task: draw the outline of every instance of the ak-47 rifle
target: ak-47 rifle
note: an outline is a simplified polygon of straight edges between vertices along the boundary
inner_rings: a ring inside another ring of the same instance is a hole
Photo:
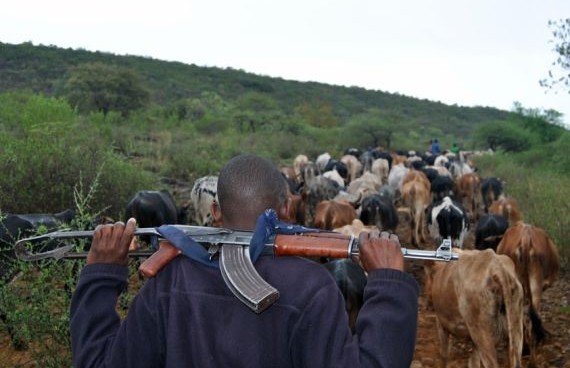
[[[253,232],[210,227],[181,225],[170,225],[182,231],[196,242],[208,246],[208,252],[213,256],[219,253],[219,266],[224,280],[234,295],[256,313],[260,313],[278,299],[280,293],[262,278],[255,269],[249,255],[249,246],[253,236]],[[340,258],[351,258],[359,255],[359,242],[354,236],[331,232],[307,232],[301,234],[291,235],[277,234],[270,238],[264,246],[264,253],[279,256],[294,256]],[[15,253],[20,260],[33,261],[50,258],[57,259],[69,259],[86,258],[87,252],[76,252],[76,245],[68,244],[42,253],[31,253],[25,244],[34,242],[55,239],[91,238],[95,231],[57,231],[43,235],[22,239],[15,244]],[[128,252],[131,257],[149,257],[139,266],[139,271],[146,277],[153,277],[169,262],[182,252],[167,241],[161,241],[159,249],[139,250]],[[451,239],[444,239],[436,250],[421,250],[401,248],[404,258],[409,259],[443,261],[458,260],[458,254],[452,251]],[[135,236],[151,236],[162,238],[156,228],[140,228],[135,231]]]

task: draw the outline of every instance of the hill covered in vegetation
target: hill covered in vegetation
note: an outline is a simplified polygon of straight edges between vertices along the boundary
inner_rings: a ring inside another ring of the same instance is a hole
[[[479,123],[508,119],[511,113],[493,108],[483,107],[463,107],[378,91],[368,90],[358,87],[344,87],[312,82],[299,82],[258,75],[230,68],[205,67],[136,56],[121,56],[108,53],[59,48],[54,46],[37,46],[27,43],[16,45],[0,43],[0,93],[5,92],[26,90],[51,96],[65,96],[70,94],[65,85],[80,65],[104,64],[132,72],[146,91],[149,97],[143,107],[159,106],[184,115],[184,110],[197,109],[196,104],[187,106],[189,102],[202,99],[205,94],[214,95],[226,104],[233,104],[238,111],[255,103],[258,111],[270,109],[282,116],[300,115],[308,124],[331,127],[347,125],[353,117],[372,112],[381,117],[389,116],[396,125],[413,126],[419,141],[425,142],[435,135],[445,142],[446,138],[464,140]],[[256,102],[249,98],[252,94],[257,97]]]

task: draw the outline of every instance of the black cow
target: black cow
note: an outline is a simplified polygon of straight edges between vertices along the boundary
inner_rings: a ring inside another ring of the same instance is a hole
[[[364,291],[367,281],[366,275],[361,267],[356,263],[350,259],[336,259],[324,263],[323,266],[331,273],[341,292],[345,300],[345,306],[348,316],[349,326],[354,334],[355,326],[358,314],[363,304],[363,297]]]
[[[425,161],[421,160],[413,160],[409,162],[409,167],[415,170],[422,170],[426,165]]]
[[[500,197],[503,193],[503,183],[498,179],[494,177],[490,177],[482,180],[481,183],[481,190],[485,211],[487,213],[489,208],[492,203]]]
[[[497,247],[501,240],[509,225],[507,220],[501,215],[489,214],[481,217],[481,218],[478,222],[475,232],[475,248],[481,250],[489,248],[496,251]]]
[[[451,199],[450,197],[444,197],[442,200],[434,203],[428,208],[428,219],[427,221],[431,236],[438,242],[444,239],[450,238],[455,247],[463,248],[463,242],[469,228],[469,219],[461,203]]]
[[[435,162],[436,158],[440,155],[430,155],[425,158],[426,165],[427,164],[429,166],[433,166]]]
[[[424,172],[424,173],[430,182],[431,183],[439,176],[439,172],[435,169],[426,167],[425,166],[421,168],[421,171]]]
[[[187,220],[187,208],[178,208],[171,194],[167,190],[157,191],[149,191],[140,191],[135,194],[127,204],[125,212],[125,221],[132,217],[136,219],[138,227],[144,228],[149,227],[158,227],[167,224],[185,224]],[[140,238],[144,241],[149,242],[149,238]],[[153,246],[156,246],[156,239],[153,239]]]
[[[360,218],[364,225],[374,225],[384,231],[390,230],[394,232],[398,224],[398,216],[396,208],[391,198],[387,196],[383,196],[379,194],[373,194],[367,196],[362,200]]]
[[[437,175],[431,182],[431,186],[430,190],[433,196],[433,202],[437,202],[442,201],[444,197],[448,196],[450,197],[454,197],[454,182],[452,178],[448,176],[444,175]]]
[[[136,218],[138,227],[157,227],[166,224],[180,224],[185,223],[187,214],[184,208],[178,208],[171,194],[167,190],[155,191],[140,191],[135,194],[128,203],[125,212],[125,221],[132,217]]]
[[[13,247],[17,240],[25,237],[34,236],[42,228],[47,232],[51,232],[56,230],[62,226],[71,222],[75,216],[75,210],[68,209],[62,212],[53,214],[9,214],[2,218],[0,225],[0,278],[8,277],[8,264],[15,259],[15,255]],[[52,249],[60,245],[60,243],[55,241],[42,244],[42,250],[47,250]]]
[[[6,245],[11,246],[20,238],[34,235],[37,230],[41,227],[45,227],[45,230],[49,232],[57,230],[61,225],[70,223],[75,216],[75,210],[68,209],[62,212],[53,214],[9,214],[0,222],[0,245],[3,249]]]

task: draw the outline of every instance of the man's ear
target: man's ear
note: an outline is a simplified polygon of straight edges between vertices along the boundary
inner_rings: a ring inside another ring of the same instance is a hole
[[[211,211],[213,222],[213,226],[217,227],[221,227],[223,226],[222,215],[219,205],[217,201],[213,201],[211,207],[210,211]]]

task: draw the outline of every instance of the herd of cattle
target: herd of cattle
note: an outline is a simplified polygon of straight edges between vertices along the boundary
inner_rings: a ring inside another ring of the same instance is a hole
[[[497,347],[502,342],[507,341],[509,367],[520,367],[523,345],[528,348],[530,365],[536,362],[538,344],[546,333],[539,315],[542,292],[556,280],[560,264],[557,249],[545,231],[524,221],[516,200],[505,194],[502,181],[492,177],[481,178],[466,151],[457,155],[447,152],[437,156],[414,152],[387,152],[377,149],[347,149],[341,157],[335,159],[325,152],[313,160],[305,155],[298,155],[290,165],[280,168],[289,186],[290,212],[285,221],[326,230],[332,230],[357,236],[360,232],[378,229],[396,233],[404,245],[424,249],[435,249],[443,239],[450,239],[460,256],[457,262],[425,262],[424,292],[437,317],[443,367],[448,355],[449,335],[473,342],[472,364],[480,361],[485,367],[499,367]],[[139,227],[151,227],[174,223],[213,226],[210,208],[216,197],[217,176],[211,175],[197,179],[190,191],[190,202],[178,207],[169,191],[142,191],[133,196],[125,211],[125,218],[136,217]],[[345,260],[327,260],[324,266],[331,271],[345,296],[352,329],[362,300],[365,277],[360,268]],[[27,229],[35,225],[26,222],[25,215],[9,215],[0,223],[0,244],[13,244],[13,238],[22,233],[21,222]]]

